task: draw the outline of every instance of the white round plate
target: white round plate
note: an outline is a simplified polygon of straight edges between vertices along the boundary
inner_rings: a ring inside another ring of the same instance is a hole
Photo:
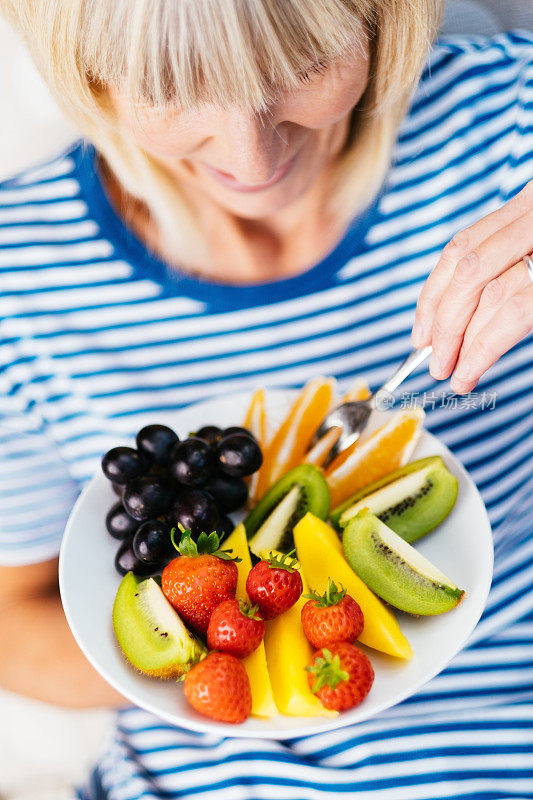
[[[308,735],[358,722],[394,705],[411,695],[445,667],[464,645],[482,613],[491,583],[493,558],[492,534],[484,505],[472,480],[459,462],[437,438],[424,430],[413,457],[440,454],[459,481],[458,500],[448,519],[435,531],[417,543],[416,547],[467,593],[457,609],[439,616],[415,618],[397,611],[402,630],[412,644],[414,655],[410,662],[389,657],[365,647],[375,669],[375,681],[370,693],[361,705],[332,719],[279,716],[270,720],[250,718],[240,726],[216,723],[194,711],[185,700],[181,686],[172,680],[164,681],[143,676],[134,670],[121,653],[113,632],[111,617],[114,598],[120,581],[113,564],[117,543],[107,532],[104,524],[106,511],[117,499],[105,477],[99,472],[81,494],[68,521],[61,549],[59,570],[62,601],[69,625],[81,649],[95,668],[113,687],[134,704],[177,726],[229,736],[281,739]],[[247,393],[207,401],[161,417],[157,421],[171,425],[181,437],[206,424],[216,424],[222,427],[241,424],[250,397]],[[291,392],[272,391],[266,396],[269,419],[279,420],[287,408]]]

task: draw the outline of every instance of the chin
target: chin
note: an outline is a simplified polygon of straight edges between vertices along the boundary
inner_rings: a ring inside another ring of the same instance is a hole
[[[235,197],[228,197],[228,193],[216,198],[218,203],[228,211],[244,219],[261,219],[277,213],[300,199],[307,192],[312,180],[291,182],[290,187],[282,182],[277,186],[263,192],[251,194],[242,194],[234,193]]]

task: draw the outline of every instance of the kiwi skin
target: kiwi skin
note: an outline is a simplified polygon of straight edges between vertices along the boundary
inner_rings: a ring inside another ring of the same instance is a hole
[[[138,672],[151,677],[165,679],[181,677],[185,673],[196,663],[206,651],[206,647],[188,631],[178,615],[164,596],[157,582],[151,578],[144,580],[130,572],[125,575],[118,589],[113,608],[113,626],[117,640],[125,658]],[[154,614],[150,618],[146,612],[147,607],[141,603],[144,591],[146,599],[151,603],[150,611]]]
[[[331,512],[331,521],[339,531],[344,528],[354,516],[357,511],[365,505],[393,530],[407,542],[412,543],[436,528],[449,515],[456,501],[458,489],[458,480],[447,468],[440,456],[431,456],[410,463],[362,489]],[[414,480],[417,472],[421,473],[419,487],[412,495],[404,488],[404,495],[400,494],[402,484],[406,483],[407,476],[412,475]],[[399,496],[392,504],[385,507],[384,500],[380,506],[381,495],[388,493],[390,502],[390,493],[397,482]]]
[[[134,667],[136,671],[147,676],[165,680],[175,678],[179,678],[186,674],[193,665],[194,664],[178,664],[170,665],[157,669],[141,668],[137,666],[130,661],[127,656],[124,655],[129,664]]]
[[[415,616],[438,615],[455,608],[466,593],[453,584],[451,580],[374,515],[364,509],[356,515],[344,529],[343,546],[346,559],[354,571],[372,591],[392,606]]]
[[[129,664],[134,667],[136,671],[147,676],[165,680],[175,678],[179,678],[186,674],[193,665],[178,665],[180,664],[170,665],[156,669],[152,669],[144,668],[142,669],[134,664],[124,655]]]
[[[330,514],[330,521],[337,530],[341,530],[340,518],[348,509],[363,498],[402,477],[428,465],[440,458],[439,456],[431,456],[410,462],[404,466],[384,476],[380,479],[363,487],[340,504],[333,509]]]
[[[295,511],[287,522],[276,543],[271,546],[282,552],[288,552],[294,548],[294,543],[292,531],[297,522],[309,511],[321,519],[326,520],[330,510],[330,494],[328,485],[320,469],[314,465],[306,464],[301,464],[288,472],[273,485],[243,521],[249,542],[274,510],[296,484],[301,488],[301,498]]]

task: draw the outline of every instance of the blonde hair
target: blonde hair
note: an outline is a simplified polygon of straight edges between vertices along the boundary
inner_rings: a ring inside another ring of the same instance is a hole
[[[212,102],[224,107],[233,105],[264,111],[272,100],[272,87],[294,87],[310,64],[331,59],[359,46],[361,26],[370,34],[371,64],[368,87],[352,114],[350,136],[331,173],[331,210],[347,222],[373,198],[382,183],[391,158],[396,133],[417,82],[440,19],[442,0],[0,0],[0,6],[25,38],[35,60],[65,113],[96,147],[128,193],[146,204],[165,241],[172,242],[187,262],[195,264],[207,257],[206,245],[179,186],[167,172],[163,164],[135,145],[116,123],[105,86],[122,85],[133,105],[146,102],[162,107],[175,104],[188,109],[202,102]]]

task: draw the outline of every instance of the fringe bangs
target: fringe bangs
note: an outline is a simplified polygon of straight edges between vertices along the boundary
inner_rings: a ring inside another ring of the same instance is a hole
[[[86,0],[80,4],[77,44],[79,66],[93,82],[102,86],[122,85],[132,105],[149,104],[158,107],[176,106],[189,110],[204,103],[213,103],[225,108],[237,106],[263,112],[273,101],[278,91],[297,86],[302,74],[314,66],[360,47],[361,25],[372,26],[372,3],[367,0],[237,0],[117,0],[112,3],[99,0]]]

